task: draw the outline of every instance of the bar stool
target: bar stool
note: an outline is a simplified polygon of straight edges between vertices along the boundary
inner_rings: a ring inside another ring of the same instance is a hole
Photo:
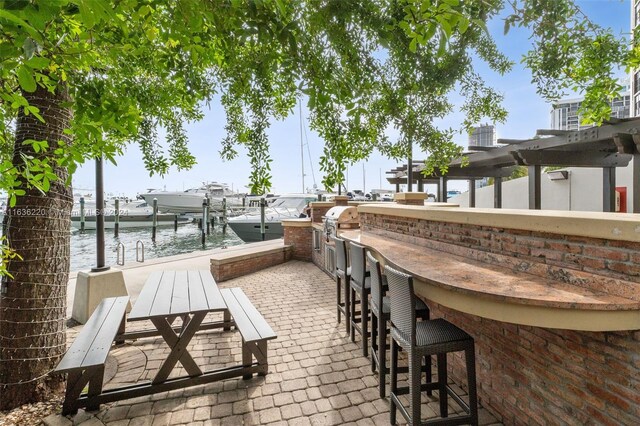
[[[338,237],[334,237],[336,256],[336,284],[337,306],[337,315],[338,323],[341,323],[341,314],[345,315],[346,330],[349,335],[350,332],[349,291],[350,285],[351,267],[348,267],[348,261],[347,256],[346,243],[344,239]],[[340,300],[342,299],[341,291],[342,283],[344,283],[344,301]]]
[[[369,274],[366,269],[365,254],[365,247],[354,242],[350,242],[351,271],[349,304],[350,312],[351,328],[350,333],[352,342],[355,342],[355,332],[358,332],[362,337],[362,346],[363,356],[368,357],[368,337],[369,305],[368,300],[371,286]],[[358,302],[360,305],[360,316],[358,317],[355,309]],[[359,301],[356,297],[357,293],[359,297]]]
[[[433,320],[416,322],[416,297],[414,293],[413,278],[386,265],[385,272],[388,280],[390,296],[391,342],[390,424],[395,424],[397,407],[409,425],[413,425],[437,423],[439,425],[478,424],[478,415],[476,385],[474,341],[472,337],[456,326],[441,318]],[[467,405],[447,384],[447,352],[465,351],[469,400]],[[421,390],[438,389],[439,393],[441,418],[421,423],[420,417],[421,405]],[[421,385],[421,362],[423,357],[437,354],[438,381]],[[409,388],[399,389],[397,385],[398,365],[398,345],[408,352],[409,360]],[[447,400],[449,395],[466,411],[465,415],[448,418],[448,409]],[[410,414],[401,403],[398,396],[406,393],[410,394]]]
[[[386,362],[387,336],[387,324],[390,318],[390,298],[384,294],[388,285],[381,272],[380,262],[374,258],[370,251],[367,251],[366,256],[371,278],[371,320],[372,324],[371,337],[371,368],[374,373],[378,368],[379,374],[379,389],[381,398],[386,398],[386,375],[389,371]],[[424,320],[429,320],[430,311],[427,305],[422,300],[416,299],[416,316]],[[431,366],[430,357],[428,357],[424,370],[426,372],[428,381],[430,381],[431,375]]]

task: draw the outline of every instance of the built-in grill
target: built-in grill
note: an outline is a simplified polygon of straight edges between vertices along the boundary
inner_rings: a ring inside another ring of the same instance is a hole
[[[352,206],[335,206],[327,211],[326,215],[323,216],[324,222],[324,233],[328,242],[333,237],[335,237],[338,229],[352,229],[359,228],[359,218],[356,207]]]

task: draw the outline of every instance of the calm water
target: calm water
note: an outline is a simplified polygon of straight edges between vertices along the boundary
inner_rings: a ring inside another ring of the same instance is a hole
[[[155,243],[151,238],[151,228],[137,228],[121,229],[118,238],[114,238],[112,229],[105,229],[105,256],[107,265],[116,266],[117,255],[116,250],[118,243],[123,243],[125,247],[125,265],[136,264],[136,242],[141,240],[144,245],[144,254],[145,260],[161,257],[212,249],[224,246],[238,245],[243,243],[230,228],[224,234],[221,226],[211,227],[211,235],[206,236],[205,247],[201,244],[200,231],[196,223],[179,225],[178,230],[174,232],[173,226],[165,227],[158,227]],[[71,240],[71,261],[70,270],[74,271],[91,268],[96,265],[96,232],[92,230],[82,233],[76,229],[72,229]]]

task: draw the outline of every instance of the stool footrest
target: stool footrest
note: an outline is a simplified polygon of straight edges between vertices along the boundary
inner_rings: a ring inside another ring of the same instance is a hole
[[[439,382],[432,382],[430,383],[424,383],[420,385],[420,392],[425,391],[438,390]],[[408,387],[400,387],[392,394],[397,395],[406,395],[410,393],[410,387],[406,386]]]

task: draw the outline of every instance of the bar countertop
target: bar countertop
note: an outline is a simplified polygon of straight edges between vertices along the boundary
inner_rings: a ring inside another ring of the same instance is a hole
[[[425,298],[455,310],[496,320],[518,324],[563,329],[594,331],[634,330],[640,329],[640,301],[589,289],[486,263],[424,247],[413,245],[369,232],[355,230],[341,232],[341,237],[361,244],[372,250],[383,263],[388,263],[414,276],[416,293]],[[630,295],[640,293],[640,285],[628,281]]]

